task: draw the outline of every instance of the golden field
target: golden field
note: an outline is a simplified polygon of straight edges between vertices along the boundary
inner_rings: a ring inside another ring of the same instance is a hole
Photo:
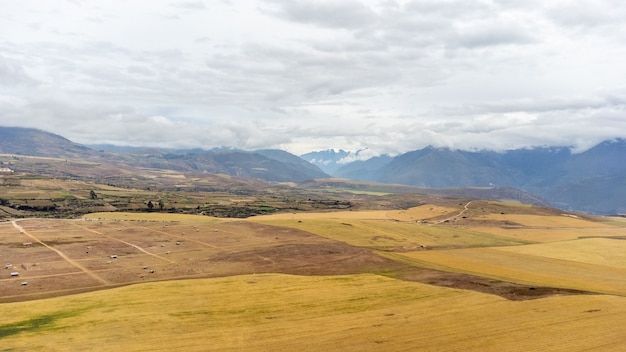
[[[431,226],[428,221],[435,222],[435,219],[445,218],[460,211],[454,208],[431,205],[425,205],[401,211],[372,211],[320,213],[298,213],[269,215],[250,218],[249,221],[298,229],[331,239],[344,242],[356,246],[378,249],[398,249],[407,250],[426,247],[431,248],[490,246],[496,246],[529,243],[522,240],[480,232],[468,227]]]
[[[102,291],[30,302],[4,304],[0,321],[0,351],[54,351],[83,350],[166,351],[170,350],[199,351],[464,351],[580,351],[596,350],[616,351],[623,347],[625,335],[623,325],[626,321],[626,298],[600,295],[556,297],[530,301],[513,302],[494,296],[395,280],[373,275],[311,277],[265,274],[223,278],[149,283]]]
[[[566,243],[565,247],[553,246],[546,248],[542,248],[543,244],[529,248],[525,246],[497,248],[475,248],[441,251],[427,251],[393,254],[398,258],[402,257],[413,261],[417,265],[449,271],[471,274],[507,281],[531,285],[557,287],[617,295],[626,296],[626,269],[623,262],[623,252],[618,254],[614,253],[615,257],[610,257],[611,249],[615,242],[622,246],[619,240],[607,240],[593,243],[587,243],[584,248],[584,252],[565,253],[571,246]],[[607,254],[602,260],[598,260],[598,254],[603,252]]]

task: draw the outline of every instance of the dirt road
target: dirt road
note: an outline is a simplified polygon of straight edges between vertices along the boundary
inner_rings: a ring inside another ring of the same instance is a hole
[[[33,241],[38,243],[50,250],[56,253],[63,259],[73,266],[77,268],[91,277],[104,285],[108,285],[111,283],[97,275],[92,271],[86,268],[79,263],[75,261],[70,258],[64,253],[57,249],[48,245],[39,239],[35,236],[29,233],[21,226],[15,221],[11,221],[14,227],[22,233],[32,239]]]

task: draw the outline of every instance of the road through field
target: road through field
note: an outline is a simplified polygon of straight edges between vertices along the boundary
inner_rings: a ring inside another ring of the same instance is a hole
[[[59,250],[48,245],[39,239],[35,236],[29,233],[21,226],[15,221],[11,221],[14,227],[22,233],[30,238],[34,241],[53,251],[70,264],[88,275],[99,282],[105,285],[109,285],[111,283],[97,275],[92,271],[83,266],[77,262],[68,257],[66,254]]]
[[[443,223],[447,221],[453,220],[455,218],[462,216],[465,212],[469,210],[468,208],[472,201],[470,201],[464,205],[464,207],[459,213],[444,219],[439,221],[435,222],[435,224],[439,224]]]

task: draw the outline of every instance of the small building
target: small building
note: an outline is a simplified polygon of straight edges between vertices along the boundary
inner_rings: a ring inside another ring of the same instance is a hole
[[[19,276],[19,272],[11,272],[10,275],[11,277],[15,277]]]
[[[110,258],[113,259],[117,259],[117,255],[111,255]]]

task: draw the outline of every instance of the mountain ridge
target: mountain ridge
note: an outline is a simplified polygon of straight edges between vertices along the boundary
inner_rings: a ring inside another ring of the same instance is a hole
[[[182,172],[205,172],[217,174],[221,173],[244,178],[256,178],[271,182],[298,182],[310,179],[328,177],[320,168],[284,151],[263,150],[258,153],[233,149],[196,150],[179,153],[157,148],[133,148],[128,151],[123,148],[118,151],[96,151],[88,147],[73,142],[61,136],[48,132],[36,129],[15,127],[0,127],[0,153],[7,154],[24,155],[44,157],[81,158],[94,162],[117,163],[137,167],[169,169]]]
[[[246,151],[230,148],[220,148],[209,150],[195,149],[179,151],[155,148],[133,148],[129,151],[97,151],[75,143],[61,136],[40,130],[14,127],[0,127],[0,153],[62,158],[81,158],[96,163],[109,163],[134,168],[170,169],[180,172],[222,174],[271,182],[302,182],[334,176],[348,179],[407,185],[424,189],[435,189],[442,194],[479,194],[471,189],[484,188],[492,191],[480,191],[480,198],[505,194],[512,188],[538,196],[549,204],[564,209],[600,214],[626,214],[626,140],[619,138],[603,142],[581,153],[574,154],[569,147],[547,147],[519,149],[502,152],[490,151],[468,151],[429,147],[404,153],[394,157],[383,155],[365,160],[345,161],[356,156],[342,150],[328,150],[320,154],[309,153],[308,158],[318,158],[313,162],[281,150],[269,149]],[[326,173],[317,163],[325,163],[334,168],[334,174]],[[58,170],[61,175],[72,176],[72,170]]]
[[[512,187],[541,196],[554,205],[564,209],[583,211],[599,214],[626,214],[626,140],[618,138],[603,142],[583,152],[574,154],[568,147],[546,147],[510,150],[505,152],[485,151],[476,152],[429,147],[400,154],[378,168],[370,164],[379,162],[371,159],[359,163],[360,168],[369,167],[370,173],[359,172],[359,168],[352,170],[350,164],[345,165],[341,177],[384,183],[397,183],[430,188],[481,187]]]

